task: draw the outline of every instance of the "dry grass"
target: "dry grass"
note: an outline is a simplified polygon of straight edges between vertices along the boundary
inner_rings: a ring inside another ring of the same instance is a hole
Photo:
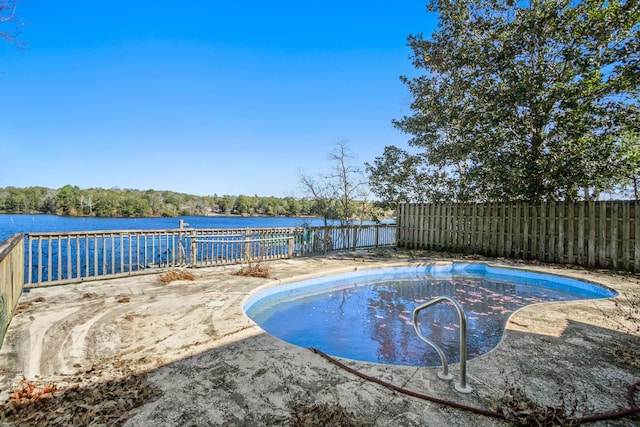
[[[161,274],[159,278],[160,282],[168,284],[174,281],[181,280],[187,280],[192,281],[195,279],[194,275],[187,271],[183,270],[173,270],[165,273]]]
[[[249,258],[246,265],[239,270],[232,275],[265,278],[271,278],[271,270],[267,267],[262,265],[262,258],[258,258],[257,260]]]
[[[271,272],[269,268],[263,266],[259,263],[255,264],[250,263],[249,265],[243,267],[232,275],[243,276],[264,278],[271,278]]]

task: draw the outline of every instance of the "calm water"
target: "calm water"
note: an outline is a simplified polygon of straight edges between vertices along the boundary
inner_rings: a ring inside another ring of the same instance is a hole
[[[607,295],[584,289],[561,286],[550,280],[513,278],[506,280],[487,274],[453,274],[443,279],[436,276],[399,277],[395,279],[348,279],[342,284],[337,282],[324,292],[312,294],[304,293],[264,303],[259,302],[246,313],[267,332],[290,343],[303,347],[313,347],[331,355],[369,362],[413,366],[438,366],[441,362],[436,352],[419,338],[413,328],[412,315],[416,307],[438,296],[444,295],[452,297],[462,305],[468,320],[467,328],[468,358],[474,358],[491,350],[500,342],[509,316],[515,311],[525,306],[542,302],[600,298]],[[419,320],[422,332],[440,346],[445,353],[449,362],[459,362],[459,320],[455,309],[448,303],[436,305],[420,313]]]
[[[206,217],[202,216],[189,216],[169,218],[89,218],[65,217],[50,215],[26,215],[0,214],[0,243],[15,233],[88,231],[93,230],[132,230],[171,229],[178,228],[179,220],[183,220],[193,228],[259,228],[282,227],[299,227],[305,224],[312,226],[324,225],[321,218],[257,217],[219,216]]]

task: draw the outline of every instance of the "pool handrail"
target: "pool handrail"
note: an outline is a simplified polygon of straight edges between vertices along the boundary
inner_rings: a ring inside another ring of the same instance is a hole
[[[454,388],[461,393],[470,393],[473,389],[467,384],[466,377],[467,346],[466,337],[467,318],[463,308],[455,299],[447,296],[439,296],[419,306],[414,310],[412,318],[414,328],[418,336],[424,341],[436,350],[441,360],[443,367],[443,372],[438,374],[439,378],[449,381],[454,377],[448,370],[448,364],[444,353],[439,346],[424,335],[420,329],[418,321],[418,316],[419,312],[427,308],[446,301],[452,303],[458,313],[460,324],[459,355],[460,353],[460,383],[455,383]]]

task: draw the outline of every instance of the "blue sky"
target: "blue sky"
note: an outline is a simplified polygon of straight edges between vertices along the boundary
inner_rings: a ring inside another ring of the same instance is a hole
[[[73,0],[61,2],[19,0],[18,9],[24,25],[21,38],[28,46],[22,50],[0,40],[0,187],[43,186],[57,188],[64,186],[168,190],[200,195],[238,194],[282,197],[299,195],[296,172],[318,173],[329,169],[327,154],[336,140],[346,140],[359,163],[371,162],[388,145],[406,146],[407,137],[392,126],[391,120],[410,113],[410,95],[398,76],[415,74],[406,42],[408,34],[432,33],[436,18],[425,11],[426,0],[378,1],[192,1],[184,2],[149,0],[100,2]]]

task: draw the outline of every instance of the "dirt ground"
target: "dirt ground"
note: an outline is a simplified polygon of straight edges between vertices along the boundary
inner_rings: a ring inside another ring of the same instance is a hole
[[[241,277],[234,274],[240,267],[232,266],[190,270],[196,279],[161,283],[158,274],[35,289],[24,293],[0,351],[0,398],[4,425],[114,425],[141,426],[274,425],[484,426],[505,425],[503,420],[402,394],[348,372],[315,353],[283,342],[265,333],[244,314],[243,303],[256,290],[313,277],[369,268],[457,261],[452,258],[425,252],[365,251],[326,257],[293,259],[267,262],[272,278]],[[470,361],[467,367],[473,393],[462,394],[436,376],[439,368],[400,367],[342,360],[347,366],[411,391],[490,411],[500,403],[518,413],[538,414],[561,406],[569,417],[581,417],[628,407],[628,386],[640,379],[640,330],[635,296],[640,292],[639,277],[560,267],[483,260],[493,264],[569,276],[597,282],[621,292],[616,299],[539,304],[522,309],[511,317],[502,343],[491,352]],[[597,426],[640,426],[638,416],[592,423]],[[457,364],[450,367],[457,377]]]

